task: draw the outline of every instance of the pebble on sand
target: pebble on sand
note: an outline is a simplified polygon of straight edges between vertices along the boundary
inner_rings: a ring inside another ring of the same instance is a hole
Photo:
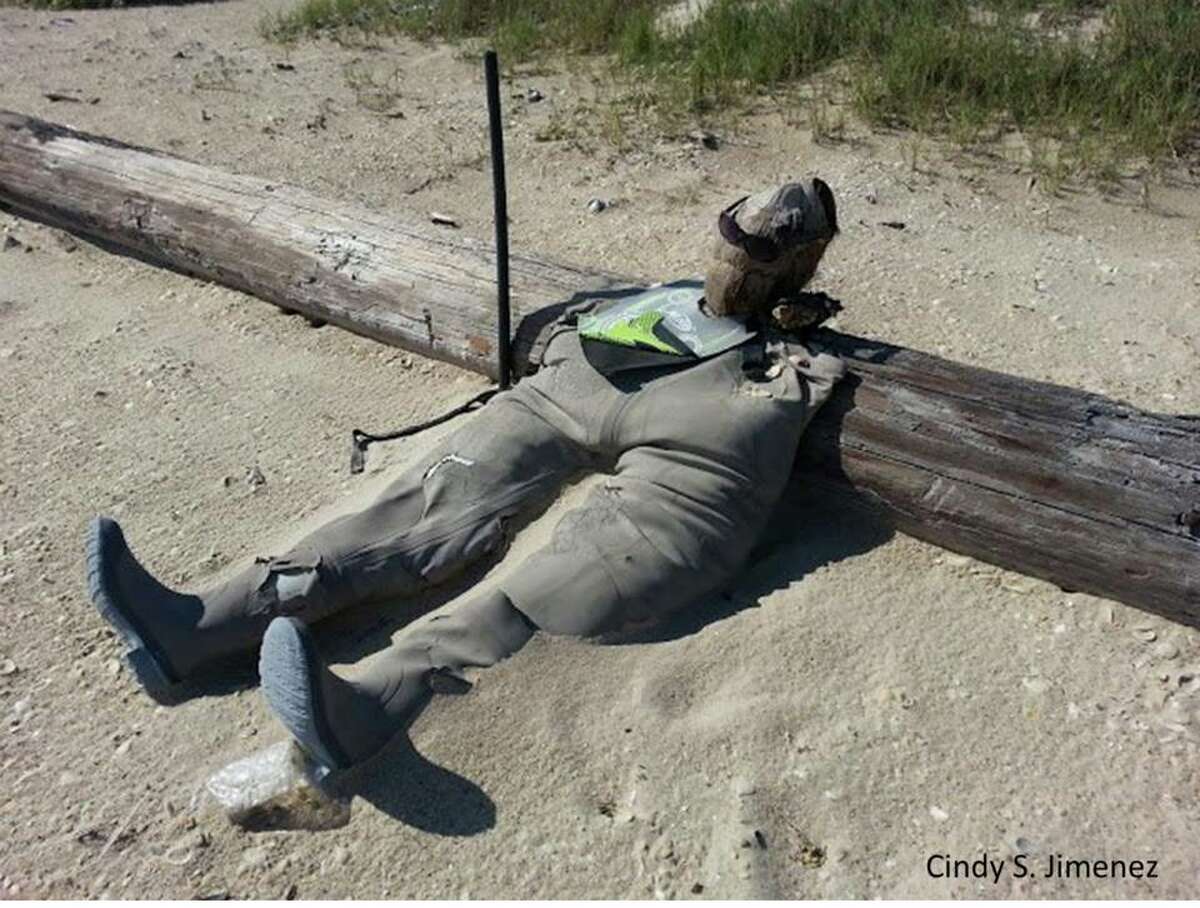
[[[255,846],[247,849],[243,851],[239,865],[239,874],[248,871],[258,870],[268,865],[270,854],[265,846]]]
[[[193,860],[197,851],[210,846],[210,840],[207,834],[201,831],[189,831],[169,847],[163,855],[163,860],[175,866],[184,866]]]
[[[732,780],[731,787],[735,795],[742,797],[746,797],[752,795],[756,792],[756,785],[751,781],[743,777],[739,777]]]
[[[1038,677],[1027,677],[1022,680],[1022,684],[1025,689],[1034,694],[1041,694],[1046,692],[1050,688],[1050,683],[1046,679]]]
[[[1158,658],[1166,660],[1172,660],[1178,657],[1179,651],[1177,646],[1167,641],[1161,641],[1154,646],[1153,650],[1153,654]]]

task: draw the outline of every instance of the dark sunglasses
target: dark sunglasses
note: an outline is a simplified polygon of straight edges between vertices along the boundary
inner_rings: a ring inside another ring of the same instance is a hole
[[[778,243],[771,239],[748,233],[739,226],[732,212],[750,197],[745,195],[727,207],[719,216],[718,225],[721,236],[727,242],[742,249],[753,260],[764,263],[772,262],[780,256],[782,251]],[[826,183],[819,179],[814,179],[813,184],[818,198],[823,208],[830,238],[839,232],[836,204],[832,192]]]
[[[779,246],[774,240],[748,233],[738,225],[732,212],[750,196],[743,196],[723,210],[719,216],[718,223],[719,232],[725,241],[742,249],[752,259],[759,262],[768,263],[777,259],[781,253]]]

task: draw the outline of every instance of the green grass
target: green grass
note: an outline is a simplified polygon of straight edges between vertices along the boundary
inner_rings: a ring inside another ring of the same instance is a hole
[[[293,12],[266,18],[262,30],[278,40],[293,40],[305,34],[350,28],[369,31],[402,32],[420,37],[453,40],[486,36],[508,62],[523,62],[547,50],[581,53],[607,53],[617,49],[627,31],[647,28],[652,24],[654,11],[662,7],[662,0],[500,0],[491,3],[479,0],[304,0]]]
[[[631,119],[665,118],[669,122],[721,110],[736,110],[765,92],[805,110],[816,133],[833,137],[841,132],[847,107],[871,125],[945,136],[965,146],[988,147],[997,137],[1019,129],[1037,170],[1114,179],[1131,168],[1153,168],[1196,151],[1200,116],[1200,2],[1193,0],[716,0],[686,28],[665,32],[655,23],[670,0],[301,0],[294,10],[262,20],[264,34],[288,42],[318,33],[404,33],[425,39],[488,42],[509,66],[558,54],[593,55],[611,61],[618,86],[608,132],[628,138]],[[110,0],[31,0],[34,4],[55,8],[109,4]],[[1081,28],[1100,19],[1100,29]]]
[[[753,92],[812,77],[838,66],[847,99],[870,124],[946,134],[968,145],[1017,128],[1069,170],[1108,173],[1125,161],[1160,162],[1189,151],[1200,125],[1200,6],[1191,0],[1116,0],[1103,6],[1104,26],[1093,41],[1071,36],[1070,27],[1090,5],[1068,0],[1041,5],[1023,0],[995,0],[986,6],[993,13],[984,24],[963,0],[788,0],[784,2],[742,3],[721,0],[683,33],[647,42],[635,52],[624,49],[622,62],[685,82],[689,107],[699,110],[731,104]],[[1024,13],[1041,8],[1047,13],[1038,28],[1028,27]]]
[[[609,55],[639,107],[677,114],[728,109],[758,95],[824,76],[820,103],[810,103],[815,130],[828,132],[829,100],[836,95],[872,125],[945,135],[969,147],[1020,129],[1038,169],[1111,178],[1131,163],[1149,167],[1193,151],[1200,119],[1200,5],[1193,0],[982,0],[975,4],[957,0],[717,0],[689,26],[666,34],[655,23],[663,0],[447,0],[417,3],[400,0],[304,0],[292,11],[263,23],[265,32],[282,41],[329,30],[398,31],[424,38],[488,40],[510,65],[550,52]],[[1080,27],[1088,16],[1103,18],[1103,26],[1088,39]]]

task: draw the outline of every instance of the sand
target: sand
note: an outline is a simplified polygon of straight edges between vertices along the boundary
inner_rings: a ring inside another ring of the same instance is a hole
[[[2,213],[0,227],[16,241],[0,258],[0,714],[0,892],[9,896],[242,897],[699,897],[1188,896],[1200,891],[1198,780],[1200,638],[1194,630],[917,543],[795,483],[755,561],[725,594],[622,646],[539,638],[509,662],[482,674],[470,695],[440,699],[358,784],[349,824],[333,831],[244,832],[194,796],[213,770],[284,738],[253,687],[168,709],[153,706],[120,666],[118,643],[86,599],[82,531],[96,512],[118,517],[138,554],[166,581],[198,589],[416,457],[432,437],[383,451],[364,478],[347,475],[350,428],[388,428],[435,414],[485,386],[481,378],[293,317],[249,297],[121,258]],[[695,273],[714,213],[738,195],[804,172],[820,173],[840,196],[844,229],[816,283],[846,304],[838,327],[1004,371],[1098,391],[1156,411],[1200,413],[1200,194],[1188,179],[1106,199],[1093,190],[1050,195],[1029,187],[1022,168],[924,145],[913,169],[911,139],[851,129],[850,142],[815,144],[807,127],[766,98],[739,120],[716,125],[721,147],[650,133],[623,149],[587,132],[540,142],[595,90],[585,71],[522,74],[506,86],[513,246],[570,262],[666,279]],[[481,67],[455,49],[411,43],[267,45],[253,28],[266,3],[230,2],[54,14],[0,7],[0,106],[408,216],[447,212],[472,236],[491,236]],[[353,615],[321,631],[332,658],[348,662],[386,641],[406,610]],[[1154,879],[1043,879],[1045,861],[1051,856],[1156,861]],[[493,579],[537,547],[584,487],[577,487],[519,535]],[[971,859],[1006,860],[1000,879],[942,879],[936,854]],[[1029,853],[1030,878],[1012,874],[1015,853]],[[597,216],[586,207],[593,196],[613,203]]]

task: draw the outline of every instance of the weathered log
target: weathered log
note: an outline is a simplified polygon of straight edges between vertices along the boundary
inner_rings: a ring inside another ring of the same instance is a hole
[[[394,345],[495,376],[494,248],[444,228],[407,224],[386,213],[330,202],[295,188],[252,177],[236,175],[0,109],[0,203],[19,214],[59,226],[121,252],[251,294],[285,308]],[[525,358],[544,319],[532,314],[547,304],[618,286],[618,278],[514,255],[511,261],[514,323],[518,323],[516,357]]]
[[[1100,396],[983,370],[897,347],[824,331],[816,337],[846,357],[852,377],[814,425],[799,462],[811,475],[855,491],[889,516],[900,529],[918,538],[1077,590],[1109,597],[1200,627],[1200,419],[1150,414]],[[16,213],[65,228],[120,252],[239,289],[283,307],[398,346],[494,376],[494,253],[483,243],[255,178],[240,176],[12,113],[0,112],[0,204]],[[517,357],[527,359],[545,325],[564,304],[631,284],[615,276],[516,255],[512,267]]]
[[[800,468],[860,490],[887,512],[897,528],[925,541],[1076,590],[1102,595],[1194,625],[1200,622],[1200,419],[1150,414],[1098,395],[966,366],[911,350],[822,331],[818,337],[850,362],[854,384],[816,421],[799,458]]]

